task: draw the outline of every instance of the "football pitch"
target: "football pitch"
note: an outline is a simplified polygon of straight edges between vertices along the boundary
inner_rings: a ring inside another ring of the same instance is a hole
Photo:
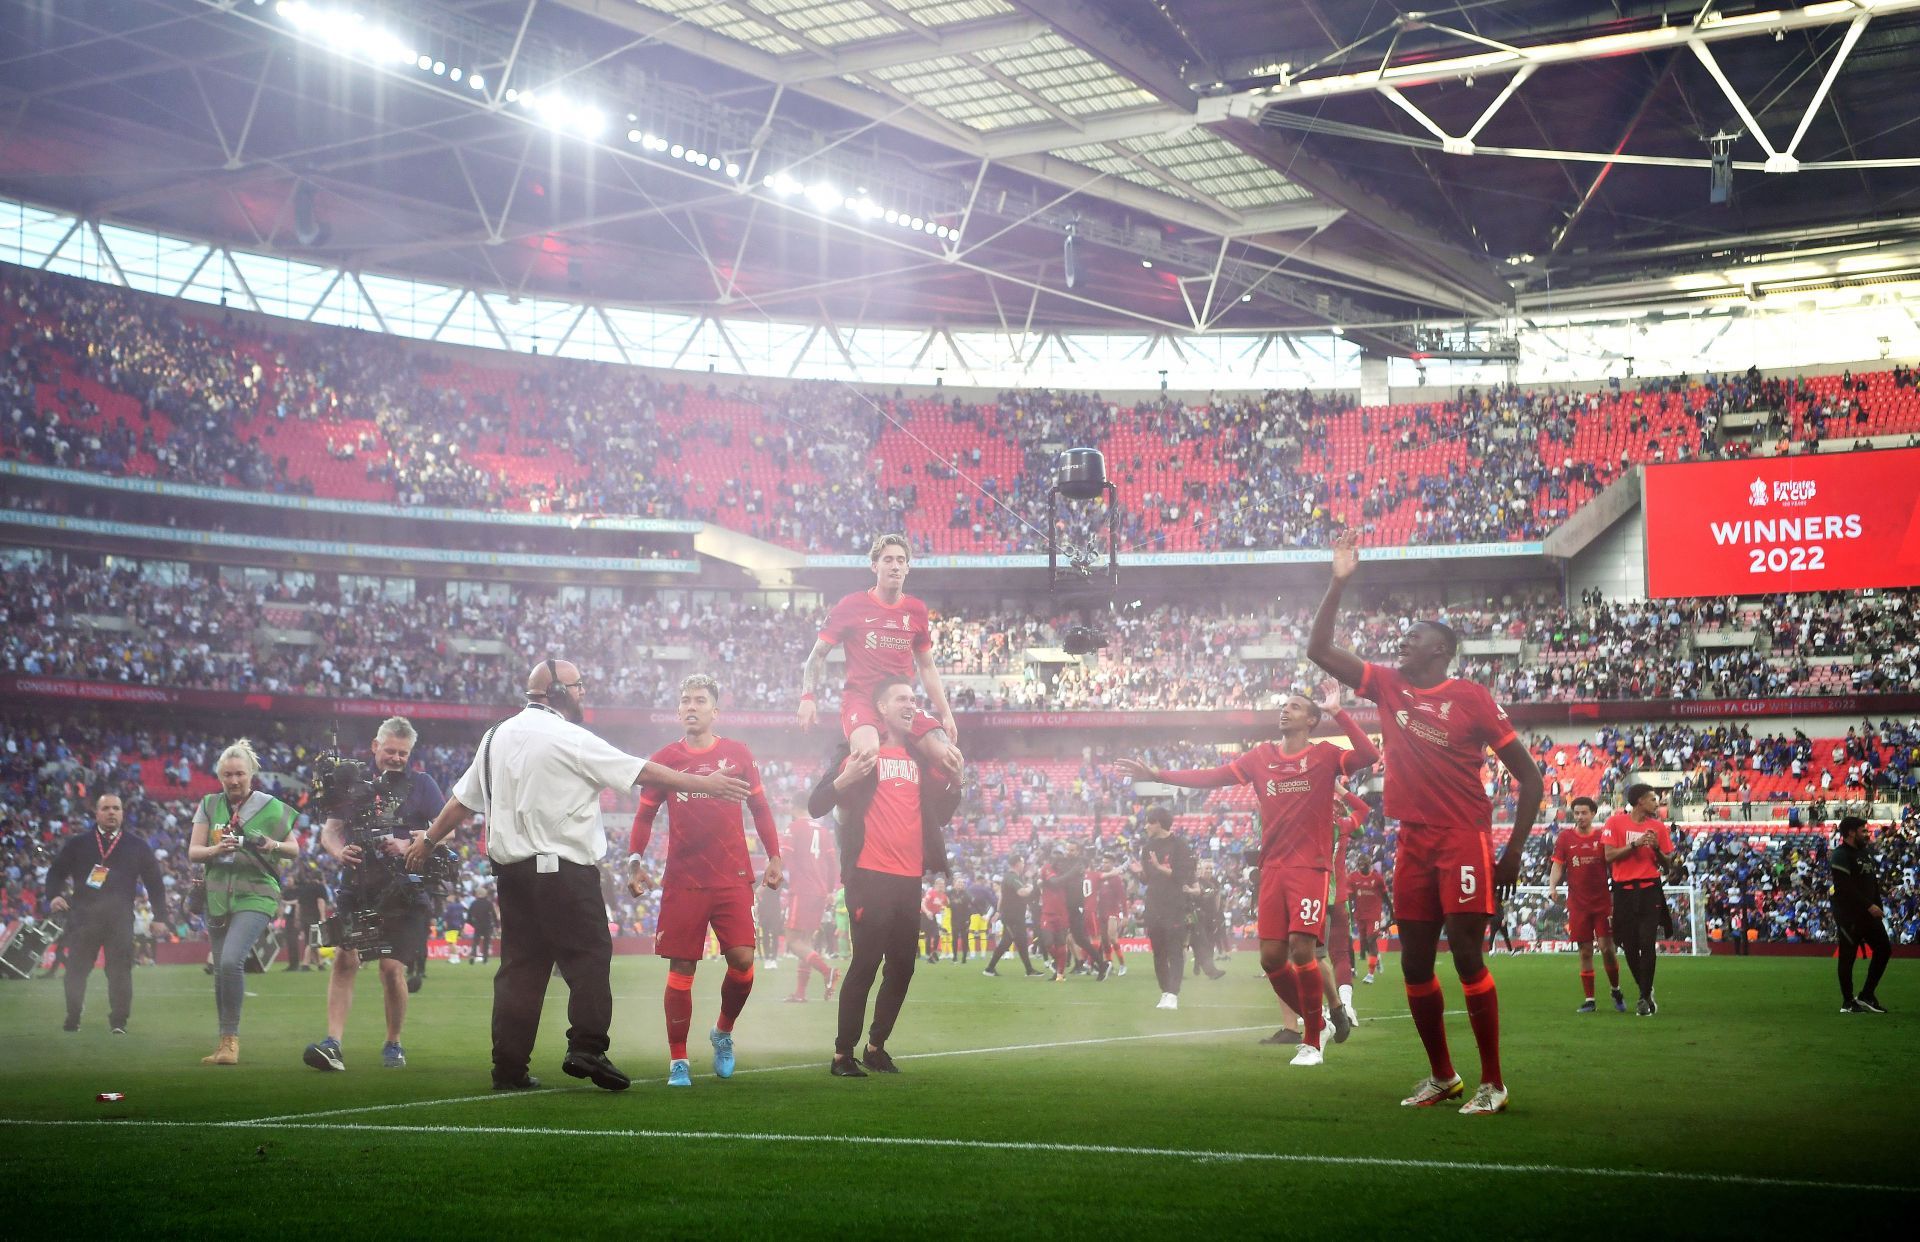
[[[1179,1012],[1158,1011],[1149,960],[1136,956],[1127,978],[1049,983],[957,964],[920,967],[891,1046],[903,1073],[842,1081],[826,1073],[835,1006],[783,1004],[793,971],[762,971],[737,1031],[739,1070],[730,1082],[713,1079],[706,1041],[723,968],[704,962],[695,988],[694,1088],[668,1090],[660,1004],[665,965],[652,959],[617,959],[613,1057],[636,1083],[617,1096],[561,1076],[565,989],[554,982],[535,1060],[543,1091],[496,1095],[486,1088],[491,967],[434,965],[408,1016],[406,1069],[380,1068],[380,994],[363,971],[340,1075],[305,1068],[300,1050],[323,1032],[325,974],[249,975],[239,1067],[200,1067],[215,1041],[211,981],[196,967],[139,969],[130,1035],[106,1032],[104,977],[96,972],[82,1031],[66,1035],[58,980],[0,984],[0,1107],[9,1235],[192,1236],[900,1236],[1269,1236],[1345,1229],[1345,1236],[1614,1236],[1636,1227],[1699,1237],[1908,1219],[1920,1205],[1914,1064],[1920,1045],[1920,969],[1897,960],[1880,992],[1889,1016],[1840,1016],[1830,959],[1663,959],[1657,1018],[1611,1012],[1582,1016],[1572,958],[1496,958],[1512,1111],[1489,1119],[1397,1106],[1425,1067],[1390,960],[1380,983],[1356,988],[1361,1026],[1315,1070],[1289,1068],[1290,1049],[1255,1042],[1276,1025],[1277,1005],[1250,954],[1237,954],[1222,981],[1188,980]],[[1471,1085],[1478,1066],[1456,983],[1444,970],[1455,1059]]]

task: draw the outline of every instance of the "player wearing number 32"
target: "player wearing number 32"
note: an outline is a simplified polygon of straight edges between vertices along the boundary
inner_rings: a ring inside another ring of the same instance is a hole
[[[1459,642],[1452,629],[1431,620],[1412,624],[1402,638],[1398,668],[1368,663],[1333,642],[1341,596],[1359,565],[1358,536],[1348,531],[1334,540],[1331,582],[1313,623],[1307,655],[1319,666],[1378,705],[1385,761],[1384,811],[1399,820],[1392,898],[1401,930],[1401,962],[1412,1018],[1428,1055],[1431,1072],[1402,1103],[1412,1107],[1430,1107],[1463,1094],[1463,1084],[1452,1065],[1445,1032],[1444,997],[1434,971],[1440,933],[1445,929],[1481,1059],[1481,1086],[1460,1112],[1471,1116],[1506,1111],[1508,1097],[1500,1070],[1498,1005],[1493,977],[1483,961],[1483,942],[1498,890],[1511,891],[1543,795],[1542,775],[1504,713],[1483,686],[1447,676]],[[1497,867],[1492,860],[1491,803],[1481,781],[1486,750],[1492,749],[1516,779],[1517,795],[1513,829]]]
[[[1119,768],[1136,778],[1196,789],[1248,784],[1255,790],[1262,822],[1258,924],[1262,968],[1279,999],[1303,1017],[1304,1035],[1291,1063],[1300,1067],[1322,1064],[1322,979],[1314,949],[1326,941],[1331,870],[1336,852],[1333,814],[1337,779],[1369,768],[1380,757],[1366,733],[1340,707],[1337,686],[1323,705],[1300,695],[1289,695],[1279,710],[1280,740],[1260,743],[1227,765],[1202,770],[1158,771],[1134,760],[1120,760]],[[1351,749],[1309,740],[1309,732],[1330,710],[1351,743]]]

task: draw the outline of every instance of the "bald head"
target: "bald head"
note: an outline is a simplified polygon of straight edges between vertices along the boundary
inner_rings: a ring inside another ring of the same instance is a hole
[[[530,671],[527,683],[527,694],[531,697],[545,697],[556,679],[564,686],[580,681],[579,669],[570,660],[541,660]]]
[[[581,701],[585,693],[585,686],[578,667],[570,661],[549,659],[536,664],[529,673],[527,688],[528,697],[553,709],[577,724],[583,720],[584,712]]]

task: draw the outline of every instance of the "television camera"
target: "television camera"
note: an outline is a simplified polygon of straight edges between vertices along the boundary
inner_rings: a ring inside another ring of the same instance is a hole
[[[408,829],[400,816],[409,786],[406,771],[375,771],[364,761],[343,757],[336,749],[323,752],[315,761],[310,805],[321,818],[341,820],[344,844],[358,848],[360,862],[341,889],[334,914],[311,928],[315,946],[353,949],[364,956],[392,956],[395,950],[387,931],[388,919],[426,908],[449,891],[458,880],[459,860],[450,847],[439,845],[430,854],[423,873],[409,872],[404,858],[387,850],[387,842],[407,839]]]

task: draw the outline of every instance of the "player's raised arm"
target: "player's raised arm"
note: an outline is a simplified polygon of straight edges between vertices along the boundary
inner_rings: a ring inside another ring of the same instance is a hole
[[[826,665],[833,643],[823,637],[818,638],[803,663],[801,678],[802,682],[800,701],[797,715],[799,723],[804,727],[810,727],[817,720],[817,697],[826,680]]]
[[[1342,706],[1340,690],[1338,683],[1330,683],[1321,707],[1343,731],[1352,747],[1341,758],[1341,770],[1343,775],[1351,776],[1372,766],[1380,760],[1380,754],[1366,731]],[[1352,799],[1354,795],[1344,794],[1347,798]]]
[[[1511,897],[1517,884],[1525,844],[1531,833],[1544,793],[1544,778],[1527,747],[1518,737],[1512,737],[1496,749],[1496,754],[1516,780],[1517,798],[1513,828],[1506,847],[1495,867],[1495,893],[1504,901]]]
[[[1333,545],[1332,571],[1328,588],[1315,616],[1309,638],[1307,654],[1314,663],[1346,685],[1358,689],[1364,676],[1364,662],[1352,652],[1338,647],[1333,642],[1334,630],[1341,599],[1347,582],[1357,570],[1359,559],[1357,531],[1347,530],[1336,536]]]
[[[1231,764],[1206,769],[1186,770],[1162,770],[1150,768],[1142,762],[1134,759],[1120,759],[1115,761],[1115,768],[1135,780],[1151,781],[1188,788],[1217,788],[1242,783],[1242,778]]]

